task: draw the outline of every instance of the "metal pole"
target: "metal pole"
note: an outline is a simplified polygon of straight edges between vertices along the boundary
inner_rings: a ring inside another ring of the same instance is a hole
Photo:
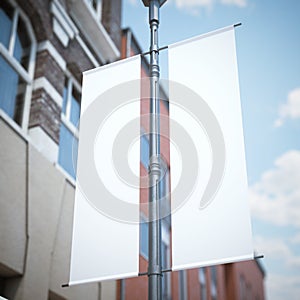
[[[161,169],[159,154],[160,154],[159,144],[159,79],[160,73],[158,55],[158,38],[159,16],[159,11],[160,7],[166,0],[162,1],[156,0],[143,0],[145,6],[149,7],[150,41],[150,136],[149,167],[149,221],[149,253],[148,276],[148,300],[158,300],[162,298],[161,283],[162,270],[161,261],[161,234],[159,204],[160,186],[159,184]]]

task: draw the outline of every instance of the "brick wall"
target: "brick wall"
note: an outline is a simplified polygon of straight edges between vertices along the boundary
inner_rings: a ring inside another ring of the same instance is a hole
[[[112,39],[115,43],[118,49],[122,48],[121,47],[121,31],[120,27],[121,23],[121,11],[122,1],[120,0],[103,0],[102,15],[102,21],[105,28],[110,35]]]
[[[45,50],[43,51],[38,53],[36,59],[35,79],[36,78],[45,77],[53,86],[57,91],[58,93],[62,95],[64,86],[64,73],[54,59],[49,53],[49,52]]]
[[[34,128],[32,127],[40,126],[49,136],[54,141],[58,144],[59,142],[60,120],[61,109],[51,98],[43,89],[39,89],[34,91],[32,96],[31,107],[30,119],[29,124],[29,128]]]
[[[77,81],[81,84],[82,76],[82,72],[93,68],[94,66],[90,59],[79,43],[77,38],[70,39],[66,48],[53,31],[52,24],[53,15],[50,10],[52,0],[17,0],[18,4],[28,17],[31,23],[38,46],[42,42],[49,41],[65,62],[66,68]],[[29,121],[29,129],[34,127],[39,126],[44,130],[51,139],[57,143],[59,142],[59,132],[61,108],[46,88],[41,87],[33,91]],[[45,78],[58,94],[62,98],[65,79],[65,72],[55,59],[52,54],[45,50],[38,52],[36,57],[34,79]],[[103,21],[106,28],[111,35],[114,41],[120,46],[120,38],[121,0],[113,0],[111,1],[103,1]],[[67,10],[67,1],[59,1]],[[84,41],[84,36],[79,32],[80,38]]]

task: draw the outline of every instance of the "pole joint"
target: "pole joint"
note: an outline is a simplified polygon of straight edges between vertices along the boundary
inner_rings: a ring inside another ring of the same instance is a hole
[[[161,168],[160,157],[156,155],[154,155],[150,158],[149,169],[149,173],[159,178],[160,178],[161,172]]]
[[[152,267],[151,265],[151,269],[149,266],[148,273],[148,277],[154,275],[164,276],[163,275],[161,266],[157,265],[153,265]]]
[[[160,74],[160,69],[158,64],[153,64],[150,72],[150,76],[153,78],[159,78]]]
[[[157,54],[159,53],[159,49],[157,44],[153,45],[150,47],[150,53],[151,55],[154,51],[156,55]]]

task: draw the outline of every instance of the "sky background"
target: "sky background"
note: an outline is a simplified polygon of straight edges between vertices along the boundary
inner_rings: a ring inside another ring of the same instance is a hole
[[[243,115],[251,213],[255,250],[266,257],[262,261],[266,271],[266,293],[269,300],[286,299],[293,300],[299,299],[300,291],[300,123],[300,0],[168,0],[161,9],[161,20],[159,32],[160,47],[223,27],[242,22],[242,26],[236,28],[236,37],[241,97]],[[130,27],[135,35],[143,51],[148,51],[149,44],[148,10],[143,5],[141,0],[123,0],[123,27]],[[162,68],[167,65],[163,61]]]

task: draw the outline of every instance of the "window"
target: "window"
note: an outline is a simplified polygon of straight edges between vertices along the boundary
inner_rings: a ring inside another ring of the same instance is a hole
[[[140,252],[145,259],[148,260],[148,256],[149,251],[148,246],[148,242],[149,232],[148,234],[149,227],[147,222],[145,222],[145,218],[144,220],[143,218],[140,224]]]
[[[19,8],[14,7],[5,1],[1,1],[0,12],[0,99],[0,108],[12,119],[24,128],[27,128],[28,122],[31,94],[31,86],[34,68],[35,50],[35,40],[28,20]]]
[[[211,296],[212,300],[217,300],[217,268],[216,266],[212,266],[210,270],[211,270]]]
[[[247,283],[245,277],[242,275],[240,275],[239,280],[239,286],[240,298],[238,299],[244,300],[248,300],[254,299],[253,295],[252,294],[252,288],[250,284],[251,283]],[[259,299],[258,294],[255,298],[255,299]]]
[[[178,277],[179,283],[179,299],[182,300],[186,300],[188,299],[187,286],[187,275],[186,270],[180,270],[179,273],[179,279]]]
[[[160,211],[162,218],[162,220],[168,224],[170,227],[171,225],[171,209],[169,193],[170,186],[169,182],[170,178],[169,168],[166,163],[162,160],[161,161],[162,169],[161,167],[162,172],[161,179],[159,183],[160,187]]]
[[[159,197],[160,203],[160,212],[162,217],[161,222],[161,232],[162,236],[161,251],[161,256],[162,260],[161,263],[163,269],[171,269],[170,246],[170,228],[171,224],[170,217],[170,211],[169,186],[169,169],[166,163],[161,159],[162,170],[163,170],[161,179],[159,183],[160,187],[160,193]],[[163,295],[163,299],[171,299],[171,275],[169,272],[165,272],[161,278],[162,282],[161,281]]]
[[[206,271],[205,273],[206,268],[203,267],[199,269],[199,276],[200,290],[201,300],[206,300],[207,298],[206,280],[206,274],[205,276]]]
[[[102,0],[86,0],[87,3],[92,10],[96,17],[99,21],[101,20],[102,8]]]
[[[59,145],[59,153],[58,162],[66,172],[70,174],[74,179],[76,176],[76,166],[78,147],[78,131],[80,112],[80,97],[79,88],[71,78],[67,78],[64,89],[63,96],[63,102],[61,118],[60,136]]]
[[[140,143],[141,151],[140,150],[141,156],[141,161],[146,170],[148,170],[149,164],[149,141],[147,136],[144,132],[144,134],[142,134],[140,139],[141,139]]]
[[[161,254],[161,260],[162,270],[167,270],[171,268],[170,257],[170,245],[169,247],[170,241],[170,235],[169,226],[166,226],[165,222],[163,220],[162,222],[162,233]],[[169,272],[164,272],[162,278],[161,276],[162,295],[162,299],[171,299],[171,273]]]
[[[246,283],[245,279],[243,275],[240,275],[239,279],[239,283],[240,297],[241,300],[245,300],[247,299],[246,296]]]

